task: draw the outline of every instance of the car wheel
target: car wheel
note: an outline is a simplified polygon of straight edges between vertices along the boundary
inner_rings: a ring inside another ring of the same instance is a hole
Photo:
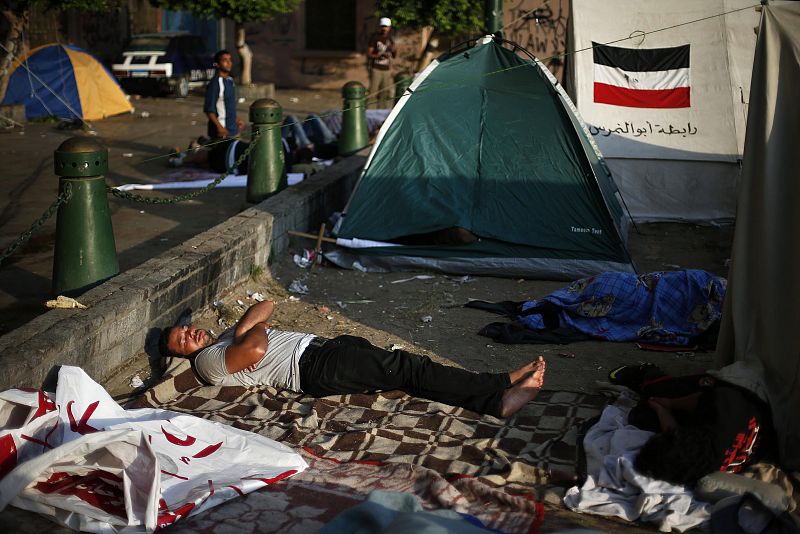
[[[174,92],[176,97],[183,98],[187,97],[189,94],[189,81],[188,77],[184,75],[179,78],[175,86]]]

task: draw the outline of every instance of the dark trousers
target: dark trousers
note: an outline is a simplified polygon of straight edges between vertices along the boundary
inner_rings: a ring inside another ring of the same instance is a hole
[[[508,374],[476,373],[435,363],[427,357],[414,354],[401,350],[387,351],[374,346],[363,338],[352,336],[341,336],[327,341],[323,345],[306,349],[300,360],[300,384],[302,391],[316,397],[387,390],[401,390],[411,395],[499,417],[501,408],[503,391],[511,385]]]

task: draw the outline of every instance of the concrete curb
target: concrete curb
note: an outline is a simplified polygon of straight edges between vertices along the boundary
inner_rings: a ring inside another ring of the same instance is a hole
[[[270,254],[284,250],[288,243],[287,229],[305,230],[317,228],[332,212],[343,208],[366,161],[366,150],[334,165],[311,178],[270,198],[129,271],[122,273],[78,297],[88,310],[51,310],[0,338],[0,391],[17,387],[40,387],[53,366],[60,364],[80,366],[94,379],[103,382],[118,368],[133,359],[147,345],[152,347],[157,329],[172,323],[186,309],[196,310],[208,305],[216,295],[248,278],[253,266],[266,266]]]

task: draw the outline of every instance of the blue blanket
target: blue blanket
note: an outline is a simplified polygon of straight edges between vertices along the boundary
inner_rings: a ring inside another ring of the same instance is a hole
[[[721,316],[727,281],[702,270],[685,270],[681,271],[657,272],[640,275],[611,272],[579,280],[541,299],[522,303],[522,313],[515,318],[529,329],[545,330],[545,317],[536,309],[556,309],[559,327],[573,329],[597,339],[612,341],[647,341],[667,345],[687,345],[693,337],[703,334]]]

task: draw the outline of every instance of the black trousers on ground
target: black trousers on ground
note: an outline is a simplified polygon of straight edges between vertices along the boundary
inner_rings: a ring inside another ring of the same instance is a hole
[[[436,363],[429,358],[401,350],[389,351],[376,347],[363,338],[345,335],[326,341],[320,346],[311,346],[305,350],[299,361],[301,390],[315,397],[386,390],[401,390],[411,395],[499,417],[501,408],[503,392],[511,385],[508,374],[476,373]]]

